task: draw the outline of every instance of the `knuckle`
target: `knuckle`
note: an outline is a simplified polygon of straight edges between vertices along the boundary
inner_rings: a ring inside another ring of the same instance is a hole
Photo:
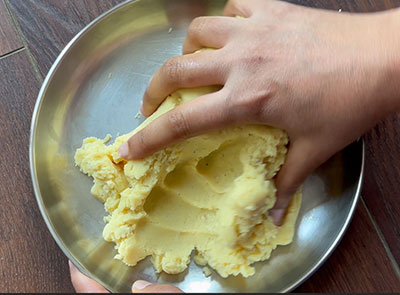
[[[213,114],[213,117],[222,124],[224,125],[228,125],[233,122],[237,121],[238,117],[239,117],[239,113],[234,111],[234,110],[231,106],[231,101],[227,98],[224,102],[224,107],[218,109],[218,111]]]
[[[163,66],[162,66],[160,70],[161,72],[161,76],[168,81],[172,82],[178,82],[182,79],[184,70],[183,69],[183,65],[180,58],[178,57],[173,57],[165,62]]]
[[[168,124],[172,131],[172,135],[173,133],[175,138],[185,138],[189,137],[190,133],[190,129],[187,120],[181,111],[177,110],[173,111],[172,110],[168,116]]]
[[[224,106],[225,106],[221,111],[221,112],[220,116],[226,120],[227,122],[225,122],[229,124],[229,120],[236,121],[238,118],[240,114],[240,110],[238,110],[235,97],[231,91],[228,93],[226,93],[224,101]]]
[[[270,95],[269,93],[262,96],[256,98],[254,102],[254,105],[251,110],[253,116],[256,122],[263,122],[267,116],[269,120],[271,119],[269,115],[270,113],[270,105],[269,101],[270,99]]]
[[[191,23],[189,26],[188,32],[188,36],[192,39],[193,39],[199,34],[203,33],[206,28],[207,24],[207,18],[205,17],[196,17]]]
[[[269,108],[271,97],[274,95],[272,90],[268,87],[263,87],[258,90],[245,91],[245,92],[237,96],[238,98],[234,100],[231,97],[227,103],[233,111],[236,110],[245,114],[245,118],[248,123],[262,123],[265,118],[266,114]]]
[[[286,19],[294,13],[292,12],[294,12],[298,11],[298,7],[296,5],[292,5],[278,1],[274,1],[274,6],[273,4],[270,8],[270,10],[273,16],[277,19]]]
[[[224,101],[224,107],[220,111],[219,115],[221,119],[225,124],[229,125],[234,124],[239,122],[241,123],[245,123],[249,120],[245,110],[244,111],[243,106],[240,101],[241,94],[234,88],[231,89],[224,89],[224,95],[223,93]]]
[[[271,52],[266,53],[264,49],[263,49],[261,45],[255,44],[257,45],[250,45],[249,47],[250,49],[248,54],[243,54],[240,58],[241,63],[246,66],[254,66],[259,67],[260,64],[270,64],[273,60],[273,56]]]
[[[240,0],[229,0],[227,5],[228,5],[232,8],[239,8],[240,6]]]
[[[255,4],[252,3],[255,1],[245,0],[229,0],[226,6],[229,11],[230,9],[231,13],[230,14],[236,15],[244,17],[248,17],[251,15],[249,7],[251,7]]]
[[[134,151],[136,147],[140,147],[140,149],[144,151],[148,151],[150,147],[148,142],[146,139],[145,132],[141,131],[136,134],[136,138],[134,139],[129,140],[130,149]]]

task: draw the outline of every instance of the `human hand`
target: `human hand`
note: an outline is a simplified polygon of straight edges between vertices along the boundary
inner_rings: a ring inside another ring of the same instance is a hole
[[[71,278],[72,283],[77,294],[78,293],[110,293],[103,287],[99,284],[93,280],[84,275],[69,261],[69,265]],[[181,290],[173,286],[169,285],[151,284],[145,281],[140,281],[135,282],[132,286],[132,293],[183,293]]]
[[[201,17],[194,20],[190,26],[183,48],[184,55],[168,60],[153,77],[143,99],[142,113],[147,116],[154,112],[166,96],[178,89],[210,85],[221,85],[222,89],[179,106],[157,119],[132,137],[120,149],[121,156],[129,160],[143,158],[166,146],[186,138],[234,124],[265,124],[286,130],[290,138],[290,145],[286,161],[276,178],[277,200],[270,214],[276,224],[281,224],[286,209],[292,196],[308,175],[335,153],[359,137],[379,120],[399,107],[398,97],[399,87],[395,77],[399,68],[396,60],[399,44],[396,30],[394,12],[370,14],[348,14],[312,9],[272,0],[230,0],[222,17]],[[213,48],[217,50],[193,53],[202,48]],[[235,18],[236,14],[245,18]]]

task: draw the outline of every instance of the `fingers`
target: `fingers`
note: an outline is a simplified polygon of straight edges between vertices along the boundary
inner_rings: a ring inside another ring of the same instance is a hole
[[[134,283],[132,287],[132,292],[135,293],[183,293],[183,291],[176,287],[171,285],[153,284],[150,283],[145,281],[139,280]]]
[[[168,145],[172,144],[189,137],[212,130],[219,129],[234,123],[239,119],[230,115],[230,108],[226,98],[226,92],[223,87],[220,91],[202,96],[177,107],[156,119],[146,127],[131,137],[125,145],[122,145],[119,151],[121,156],[128,160],[143,158],[159,150]]]
[[[219,16],[215,16],[211,17],[199,17],[194,19],[190,25],[187,34],[183,47],[183,54],[192,53],[200,49],[205,48],[212,48],[216,49],[224,47],[228,41],[228,40],[234,33],[239,26],[242,20],[235,18]]]
[[[312,151],[312,146],[309,142],[304,140],[295,142],[289,147],[289,151],[285,163],[280,170],[276,178],[275,182],[277,189],[277,198],[274,207],[268,212],[276,225],[281,225],[283,221],[287,208],[293,196],[309,174],[315,169],[317,164],[314,159]]]
[[[84,275],[69,261],[70,272],[71,276],[71,280],[77,294],[78,293],[109,293],[106,289],[96,282],[94,280],[90,279]],[[135,293],[183,293],[183,291],[176,287],[169,285],[151,284],[145,281],[138,280],[134,283],[132,287],[132,292]]]
[[[241,16],[247,18],[251,16],[258,8],[266,2],[272,1],[270,0],[229,0],[224,9],[223,14],[225,16],[232,16],[230,17]]]
[[[153,77],[151,82],[143,97],[142,113],[146,116],[148,116],[153,113],[165,98],[176,90],[182,88],[188,88],[212,85],[223,85],[225,82],[225,67],[220,58],[218,51],[206,51],[173,58],[167,61],[156,73]]]
[[[106,289],[99,284],[93,280],[84,275],[69,261],[69,265],[71,278],[72,283],[77,294],[78,293],[109,293]]]

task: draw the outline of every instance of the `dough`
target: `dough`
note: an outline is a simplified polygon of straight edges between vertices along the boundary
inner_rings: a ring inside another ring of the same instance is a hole
[[[267,212],[274,205],[276,188],[272,179],[284,162],[288,137],[284,131],[270,127],[253,125],[232,127],[191,138],[162,150],[142,160],[126,161],[118,156],[118,147],[135,133],[157,117],[178,105],[206,93],[218,90],[214,86],[193,89],[180,90],[169,96],[156,112],[134,131],[129,134],[118,137],[113,145],[106,145],[103,140],[91,137],[84,140],[82,147],[76,151],[75,160],[81,171],[94,178],[94,184],[90,192],[105,204],[105,210],[109,213],[103,233],[104,239],[115,243],[118,250],[116,257],[132,267],[150,254],[156,271],[176,274],[185,270],[190,260],[190,253],[195,250],[194,261],[201,266],[207,265],[214,269],[223,277],[240,274],[246,277],[254,274],[252,263],[268,259],[273,249],[280,245],[286,245],[292,241],[295,224],[301,202],[301,194],[297,193],[291,204],[284,223],[281,227],[274,226]]]

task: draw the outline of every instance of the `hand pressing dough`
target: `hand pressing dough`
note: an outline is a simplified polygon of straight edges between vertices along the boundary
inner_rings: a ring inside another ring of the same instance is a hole
[[[105,204],[105,210],[109,213],[103,233],[104,239],[115,243],[118,250],[116,257],[132,267],[150,254],[156,271],[176,274],[185,270],[190,260],[190,253],[195,250],[194,261],[201,266],[207,265],[214,269],[223,277],[240,274],[246,277],[254,274],[252,263],[268,259],[273,249],[280,245],[286,245],[292,241],[295,225],[301,202],[301,194],[297,193],[291,204],[283,225],[279,227],[275,226],[268,215],[268,210],[274,205],[276,189],[272,179],[284,163],[288,138],[284,131],[272,127],[251,125],[228,128],[191,138],[162,150],[142,160],[126,161],[118,156],[118,148],[134,134],[160,115],[185,102],[204,94],[216,91],[214,86],[193,89],[179,90],[167,98],[155,113],[133,132],[116,138],[114,145],[106,145],[103,140],[91,137],[84,140],[82,147],[76,151],[75,160],[81,171],[95,179],[91,193]]]

